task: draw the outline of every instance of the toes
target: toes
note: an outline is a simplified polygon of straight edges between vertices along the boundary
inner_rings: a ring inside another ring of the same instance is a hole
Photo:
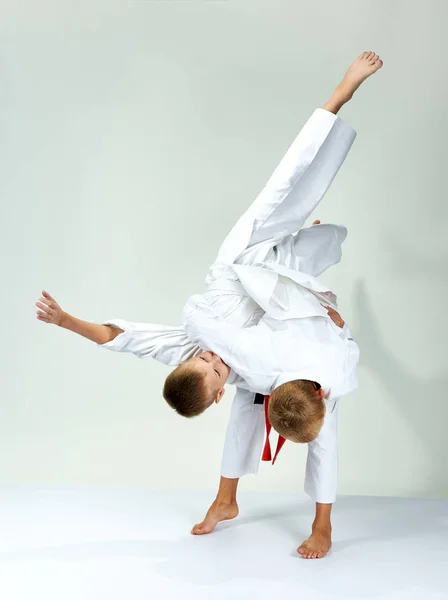
[[[297,551],[303,559],[314,559],[323,557],[326,553],[323,551],[319,551],[309,547],[305,545],[301,545],[297,550]]]
[[[195,525],[192,530],[191,533],[194,535],[200,535],[206,532],[204,526],[200,525]]]

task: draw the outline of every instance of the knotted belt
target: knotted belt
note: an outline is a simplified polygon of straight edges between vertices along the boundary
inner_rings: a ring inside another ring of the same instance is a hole
[[[279,435],[276,449],[273,459],[272,456],[270,442],[269,438],[272,426],[269,420],[268,413],[269,401],[270,395],[263,396],[262,394],[256,394],[256,397],[254,403],[259,404],[264,404],[265,417],[266,429],[266,439],[263,451],[262,457],[262,461],[272,461],[272,465],[274,465],[280,451],[284,444],[286,440],[284,437]]]

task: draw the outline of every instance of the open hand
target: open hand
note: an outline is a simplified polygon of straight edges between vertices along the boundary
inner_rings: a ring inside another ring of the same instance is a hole
[[[344,321],[338,312],[329,306],[321,305],[325,307],[327,310],[328,314],[333,322],[339,327],[342,328],[344,327],[345,323]]]
[[[60,326],[62,322],[62,319],[64,314],[61,308],[58,304],[52,297],[49,293],[44,290],[42,292],[42,296],[38,302],[36,302],[36,306],[40,308],[37,312],[37,318],[42,321],[47,323],[54,324]]]

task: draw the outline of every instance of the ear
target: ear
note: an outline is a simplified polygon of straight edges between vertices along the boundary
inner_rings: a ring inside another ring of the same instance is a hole
[[[318,390],[316,390],[316,393],[319,398],[322,399],[324,398],[325,394],[324,390],[321,388]]]
[[[223,389],[220,389],[215,400],[215,403],[219,403],[225,392],[225,388],[221,388]]]

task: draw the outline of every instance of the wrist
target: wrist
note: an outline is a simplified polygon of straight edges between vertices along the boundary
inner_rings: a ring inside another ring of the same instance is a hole
[[[71,318],[71,314],[70,316],[68,313],[62,312],[61,320],[59,326],[63,328],[69,328],[68,326],[70,322]]]

